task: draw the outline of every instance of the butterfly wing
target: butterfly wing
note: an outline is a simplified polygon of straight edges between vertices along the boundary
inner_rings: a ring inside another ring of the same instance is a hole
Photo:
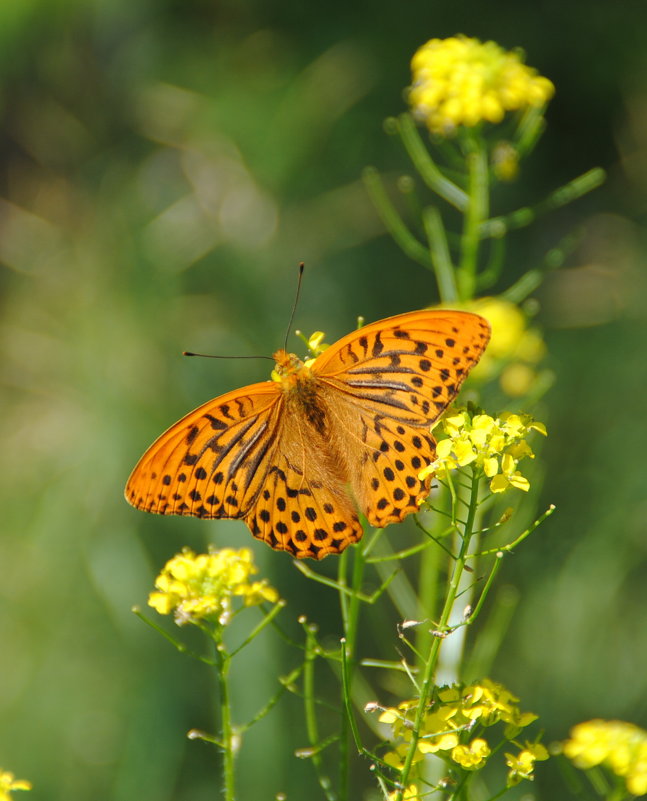
[[[330,444],[310,423],[293,396],[287,395],[278,438],[280,445],[272,456],[270,467],[256,501],[245,520],[254,536],[265,541],[274,549],[288,551],[298,558],[308,557],[320,559],[331,553],[339,553],[349,544],[359,540],[363,532],[355,506],[347,490],[348,478],[342,462],[330,448]]]
[[[239,518],[245,516],[254,503],[268,472],[277,441],[280,424],[283,396],[277,383],[267,381],[246,387],[211,400],[188,414],[159,437],[144,454],[134,469],[126,485],[125,498],[136,508],[159,514],[189,515],[205,518]]]
[[[322,558],[361,538],[362,530],[357,513],[344,487],[346,477],[339,474],[339,466],[321,441],[314,436],[298,407],[290,409],[290,400],[274,381],[265,381],[224,395],[208,402],[187,415],[158,438],[142,457],[127,482],[125,493],[127,500],[138,509],[158,514],[194,516],[202,518],[243,518],[254,536],[278,550],[287,550],[298,557]]]
[[[431,476],[420,482],[417,474],[435,458],[435,443],[428,429],[453,400],[471,368],[477,363],[489,340],[490,328],[486,320],[469,312],[426,310],[396,316],[371,324],[344,337],[321,354],[311,367],[319,380],[333,434],[332,447],[346,455],[351,486],[361,508],[371,524],[378,527],[397,522],[418,509],[418,503],[428,495]]]
[[[213,518],[243,518],[256,538],[265,540],[273,548],[315,558],[339,552],[363,535],[357,514],[346,489],[349,484],[371,525],[381,526],[404,519],[428,493],[431,479],[418,480],[418,472],[434,458],[434,441],[427,429],[453,399],[467,374],[483,352],[489,338],[489,326],[482,318],[463,312],[420,311],[382,320],[346,336],[323,353],[313,364],[314,385],[303,372],[296,378],[297,392],[269,380],[221,396],[192,411],[155,441],[135,468],[126,486],[126,497],[133,506],[150,512]]]

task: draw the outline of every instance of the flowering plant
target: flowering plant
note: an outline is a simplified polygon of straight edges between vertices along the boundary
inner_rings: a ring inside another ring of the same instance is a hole
[[[303,704],[307,742],[295,755],[310,761],[325,801],[349,800],[355,753],[367,758],[381,797],[389,801],[419,801],[436,793],[446,801],[501,797],[522,782],[531,781],[549,754],[539,732],[526,734],[538,716],[523,710],[513,693],[486,675],[487,660],[465,657],[467,632],[484,611],[504,557],[518,547],[553,513],[553,506],[538,514],[528,469],[538,435],[547,436],[547,427],[527,412],[552,385],[552,373],[542,365],[547,351],[540,328],[532,319],[537,305],[525,302],[543,279],[543,270],[530,269],[501,289],[507,233],[532,223],[537,215],[577,198],[602,183],[603,171],[593,170],[561,187],[546,203],[491,216],[491,197],[499,183],[516,179],[544,128],[543,110],[555,91],[552,82],[525,64],[521,53],[463,36],[429,40],[414,54],[408,100],[412,111],[389,121],[386,129],[399,137],[431,202],[420,201],[415,179],[401,180],[396,187],[415,202],[418,216],[402,214],[376,169],[365,170],[366,186],[387,229],[406,254],[434,274],[439,306],[475,311],[490,321],[492,338],[489,350],[469,380],[467,405],[450,410],[427,434],[435,439],[435,458],[417,477],[437,476],[430,496],[416,515],[417,535],[397,550],[379,528],[342,552],[335,564],[336,578],[295,561],[298,571],[336,595],[342,636],[338,644],[320,636],[317,624],[300,615],[300,641],[278,628],[275,617],[284,604],[266,580],[250,580],[256,573],[249,549],[225,549],[198,555],[187,549],[169,561],[158,577],[148,603],[163,615],[173,614],[178,625],[190,623],[205,631],[216,648],[214,657],[199,657],[216,670],[220,703],[220,736],[192,733],[222,750],[226,801],[235,800],[234,758],[246,728],[269,713],[284,692],[293,693]],[[229,680],[232,659],[269,624],[299,655],[298,663],[266,706],[247,725],[233,726]],[[593,729],[583,723],[563,749],[580,767],[603,764],[622,777],[631,793],[643,792],[645,756],[641,736],[621,726]],[[249,606],[260,607],[265,616],[237,648],[227,642],[231,622]],[[320,697],[318,664],[326,661],[339,681],[339,698]],[[368,654],[363,615],[377,604],[380,612],[371,646],[387,652]],[[314,359],[326,348],[322,331],[302,339]],[[444,206],[462,219],[459,232],[445,229]],[[391,642],[387,620],[398,617],[397,643]],[[517,505],[504,511],[496,506],[502,495]],[[485,411],[494,397],[505,406],[501,412]],[[464,682],[463,675],[485,677]],[[389,693],[389,702],[373,700]]]

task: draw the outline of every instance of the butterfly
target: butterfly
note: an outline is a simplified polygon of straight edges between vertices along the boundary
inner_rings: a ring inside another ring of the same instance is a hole
[[[422,310],[382,319],[344,336],[312,360],[304,361],[282,349],[275,352],[274,379],[250,385],[210,400],[181,419],[157,439],[143,455],[126,484],[125,497],[136,508],[157,514],[243,519],[253,535],[277,550],[285,550],[297,557],[320,559],[358,541],[363,533],[358,510],[378,529],[414,513],[429,493],[432,476],[419,480],[419,472],[434,460],[436,446],[429,427],[451,403],[471,368],[478,362],[490,338],[490,326],[483,317],[463,311]]]

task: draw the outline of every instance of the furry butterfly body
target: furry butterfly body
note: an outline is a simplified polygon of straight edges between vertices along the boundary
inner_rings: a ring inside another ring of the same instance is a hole
[[[462,311],[420,310],[381,320],[348,334],[311,361],[304,362],[283,350],[276,351],[274,380],[254,384],[213,399],[187,415],[158,438],[138,462],[126,485],[126,499],[135,507],[149,512],[213,518],[243,518],[253,535],[278,550],[287,550],[297,557],[319,558],[340,551],[363,536],[358,509],[373,527],[400,521],[415,511],[429,492],[431,477],[420,480],[417,474],[435,458],[435,444],[428,428],[448,406],[489,342],[490,327],[482,317]]]

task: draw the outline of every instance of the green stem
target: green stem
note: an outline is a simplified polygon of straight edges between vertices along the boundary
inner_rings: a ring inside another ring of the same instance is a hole
[[[361,587],[363,580],[365,565],[365,560],[361,547],[356,547],[353,552],[354,557],[352,581],[352,593],[349,604],[345,630],[346,648],[346,653],[350,660],[351,674],[355,661],[355,655],[359,618]]]
[[[427,186],[440,197],[463,213],[469,204],[468,195],[458,186],[444,176],[433,160],[422,140],[411,115],[404,113],[397,120],[397,129],[407,152],[415,167]]]
[[[483,239],[494,236],[502,238],[507,232],[532,224],[540,215],[550,213],[578,199],[602,185],[606,179],[606,172],[600,168],[593,168],[550,193],[548,197],[534,206],[520,208],[506,215],[482,220],[480,234]]]
[[[480,291],[487,289],[494,285],[500,278],[503,268],[506,245],[505,238],[492,238],[490,246],[490,253],[487,264],[477,277],[477,289]]]
[[[467,516],[463,530],[463,536],[460,551],[454,563],[454,567],[437,629],[440,635],[447,631],[449,619],[459,590],[462,576],[468,556],[468,550],[472,535],[475,530],[475,523],[478,506],[479,486],[479,475],[475,468],[472,472],[471,491]],[[440,648],[442,636],[435,636],[432,641],[424,671],[416,714],[411,734],[411,740],[400,778],[401,788],[396,796],[396,801],[402,801],[404,789],[407,785],[417,746],[420,736],[428,700],[430,696]]]
[[[551,504],[544,513],[537,518],[527,529],[510,543],[506,544],[490,549],[477,552],[473,554],[469,554],[467,558],[473,558],[493,554],[497,554],[500,552],[510,552],[531,534],[550,516],[554,513],[556,508],[554,504]]]
[[[353,562],[352,589],[350,601],[341,594],[340,601],[345,612],[343,618],[344,626],[343,665],[344,677],[342,687],[343,701],[340,725],[339,757],[340,769],[340,797],[343,801],[349,797],[350,765],[350,737],[352,724],[349,715],[348,709],[351,705],[351,691],[353,675],[356,665],[356,650],[360,608],[360,590],[363,579],[365,566],[365,559],[361,546],[352,549]]]
[[[435,620],[440,593],[441,548],[432,547],[425,550],[420,561],[420,567],[418,581],[419,610],[417,615],[418,619],[426,619]],[[416,631],[416,650],[423,654],[427,654],[431,644],[430,640],[433,635],[429,632],[429,625],[423,625]],[[442,517],[435,515],[434,520],[437,529],[441,528],[444,522]],[[447,498],[447,493],[442,493],[442,498]]]
[[[222,641],[222,633],[219,627],[214,634],[216,648],[221,728],[221,739],[223,754],[223,769],[224,797],[225,801],[235,801],[234,752],[234,735],[232,723],[229,678],[229,672],[231,657],[227,652]]]
[[[284,600],[279,600],[270,611],[241,643],[238,647],[231,652],[230,657],[234,656],[252,641],[265,627],[271,623],[279,612],[285,607],[286,603]]]
[[[463,230],[461,241],[461,260],[459,278],[459,287],[461,294],[461,299],[466,300],[471,299],[474,295],[476,287],[476,277],[478,265],[479,244],[481,240],[480,229],[482,222],[488,217],[489,211],[488,193],[489,189],[487,154],[486,149],[477,135],[470,135],[468,142],[469,148],[466,158],[468,173],[468,185],[469,203],[465,214]]]
[[[429,253],[427,249],[409,230],[390,200],[378,171],[372,167],[367,167],[363,172],[364,183],[374,205],[388,232],[407,256],[429,269],[431,265]]]
[[[441,302],[446,303],[454,302],[459,298],[455,280],[455,269],[452,263],[446,233],[440,213],[434,205],[423,209],[422,214],[423,223],[429,246],[432,264],[436,277]]]
[[[470,133],[468,141],[468,152],[466,157],[468,176],[469,200],[463,223],[463,232],[461,238],[461,260],[459,276],[459,288],[462,300],[469,300],[474,297],[476,289],[476,275],[478,267],[479,246],[481,241],[480,230],[481,223],[488,217],[488,192],[489,186],[488,177],[487,152],[479,137]]]
[[[493,585],[496,576],[501,566],[502,562],[503,553],[501,553],[496,556],[487,580],[475,607],[469,616],[468,622],[471,623],[477,618],[480,613],[484,603]]]
[[[317,747],[319,738],[315,709],[314,678],[314,666],[316,658],[316,649],[315,630],[312,625],[306,624],[305,628],[306,634],[304,671],[304,696],[306,727],[309,742],[311,747]]]
[[[342,669],[342,675],[344,702],[347,717],[356,747],[359,753],[363,753],[363,748],[353,710],[350,689],[350,674],[349,665],[347,657],[346,643],[345,638],[342,638],[341,643]]]
[[[311,759],[316,772],[318,781],[323,791],[327,801],[337,801],[329,777],[324,773],[316,712],[315,687],[315,663],[318,653],[318,647],[316,639],[316,627],[306,622],[304,626],[306,635],[304,670],[304,701],[306,728],[310,749],[301,750],[301,755],[307,754]]]

